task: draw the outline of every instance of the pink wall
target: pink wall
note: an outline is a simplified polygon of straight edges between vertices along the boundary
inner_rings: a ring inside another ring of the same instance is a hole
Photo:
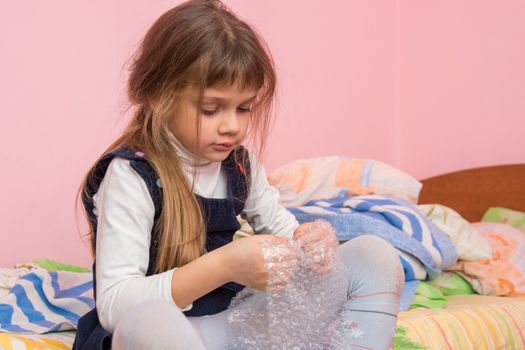
[[[65,262],[87,265],[90,260],[89,249],[81,242],[75,221],[75,196],[81,180],[92,161],[118,133],[117,117],[122,107],[121,87],[123,82],[122,64],[142,33],[153,19],[170,6],[168,2],[138,1],[81,1],[57,0],[52,2],[32,1],[10,2],[7,10],[0,11],[0,30],[2,34],[0,63],[2,120],[0,189],[2,194],[0,201],[0,266],[10,266],[15,263],[46,257],[58,259]],[[125,3],[126,15],[122,14]]]
[[[525,161],[517,139],[525,129],[524,62],[525,8],[520,1],[453,1],[433,2],[332,0],[325,2],[265,0],[228,0],[228,4],[244,18],[256,26],[268,41],[278,66],[280,85],[278,116],[265,158],[269,170],[299,157],[339,154],[377,159],[397,166],[419,177],[477,165]],[[117,122],[125,104],[123,64],[142,34],[155,18],[178,1],[155,0],[75,1],[58,0],[53,3],[31,0],[9,3],[9,11],[0,12],[1,50],[0,61],[2,120],[0,188],[3,194],[0,204],[0,267],[45,256],[76,264],[89,264],[89,250],[81,243],[74,218],[74,200],[81,178],[94,159],[119,132],[123,122]]]
[[[524,142],[525,129],[525,3],[521,0],[506,0],[502,1],[478,0],[415,1],[399,0],[398,5],[398,98],[399,131],[397,144],[400,150],[398,166],[417,177],[425,177],[455,170],[486,165],[525,162]]]
[[[265,164],[270,169],[302,157],[344,154],[366,158],[376,158],[391,163],[395,161],[395,121],[394,117],[395,97],[393,93],[395,86],[395,74],[393,58],[395,53],[395,31],[394,2],[378,0],[357,1],[333,0],[327,2],[309,1],[263,1],[229,0],[229,4],[249,22],[256,26],[269,43],[277,65],[280,82],[280,102],[276,122],[265,158]],[[371,143],[370,135],[377,135]]]

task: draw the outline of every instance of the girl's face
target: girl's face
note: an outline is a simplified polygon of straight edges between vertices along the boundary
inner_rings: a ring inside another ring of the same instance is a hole
[[[241,144],[247,133],[250,121],[251,109],[257,94],[257,90],[243,90],[235,85],[216,86],[204,89],[203,103],[199,106],[197,90],[193,88],[188,88],[181,98],[178,111],[170,123],[170,130],[183,146],[199,158],[211,161],[223,161],[235,147]],[[197,133],[197,122],[196,118],[200,118],[200,134]]]

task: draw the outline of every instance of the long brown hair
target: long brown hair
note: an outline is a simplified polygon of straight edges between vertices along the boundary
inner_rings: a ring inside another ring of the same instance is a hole
[[[242,88],[255,88],[258,92],[256,102],[252,108],[249,134],[258,154],[262,153],[269,130],[273,107],[276,83],[274,64],[264,40],[246,23],[235,16],[224,4],[216,0],[191,0],[173,8],[162,15],[147,32],[132,60],[128,85],[128,96],[134,111],[132,118],[120,137],[106,149],[103,155],[123,146],[143,152],[148,162],[153,166],[162,183],[163,201],[162,212],[155,226],[159,236],[156,273],[189,263],[204,253],[206,230],[201,210],[192,190],[183,173],[180,160],[174,151],[168,126],[170,120],[176,112],[179,97],[188,86],[195,86],[201,102],[205,88],[226,84],[238,84]],[[93,203],[86,190],[94,169],[92,167],[80,188],[84,199]],[[90,223],[90,237],[93,242],[95,233]]]

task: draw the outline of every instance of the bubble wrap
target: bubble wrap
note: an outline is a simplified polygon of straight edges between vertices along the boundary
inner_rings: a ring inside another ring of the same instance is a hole
[[[311,238],[320,233],[326,236],[321,242],[315,245],[315,250],[305,251],[304,246],[305,242],[300,239],[283,244],[264,243],[262,247],[266,268],[268,272],[268,284],[267,293],[247,288],[240,292],[232,302],[229,309],[228,319],[234,337],[232,349],[255,350],[269,349],[274,350],[323,350],[350,349],[350,344],[343,336],[347,328],[344,322],[340,322],[340,316],[343,303],[347,300],[348,276],[343,265],[336,257],[337,241],[330,225],[324,222],[315,222],[306,228]],[[319,269],[319,263],[325,268]],[[295,259],[290,257],[296,255]]]

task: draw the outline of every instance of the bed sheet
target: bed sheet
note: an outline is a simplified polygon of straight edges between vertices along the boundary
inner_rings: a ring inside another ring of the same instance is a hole
[[[0,350],[34,350],[38,349],[55,350],[67,350],[71,349],[74,341],[75,331],[64,331],[60,332],[54,332],[42,334],[24,334],[4,333],[0,333]]]
[[[401,312],[398,318],[398,326],[405,328],[407,337],[415,343],[425,346],[432,350],[447,349],[473,349],[477,350],[510,349],[520,350],[525,348],[525,297],[503,297],[472,295],[449,296],[449,302],[446,308],[441,309],[429,309],[419,308]],[[74,338],[75,331],[56,332],[39,335],[28,335],[4,333],[0,333],[0,350],[65,349],[71,349]],[[399,346],[394,349],[403,349]]]
[[[431,349],[473,349],[477,350],[510,349],[525,349],[525,297],[504,297],[473,295],[458,295],[449,297],[449,302],[446,308],[434,309],[419,308],[399,313],[398,325],[407,329],[407,334],[410,339]]]

